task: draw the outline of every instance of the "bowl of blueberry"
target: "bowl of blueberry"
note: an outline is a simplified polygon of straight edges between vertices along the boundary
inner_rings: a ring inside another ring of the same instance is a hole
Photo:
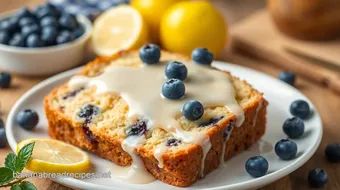
[[[48,3],[39,6],[32,10],[25,8],[12,12],[6,14],[0,15],[0,68],[10,72],[26,75],[46,75],[53,74],[71,68],[80,64],[83,60],[85,52],[87,48],[87,43],[91,35],[92,25],[91,21],[85,16],[67,13],[52,4]]]

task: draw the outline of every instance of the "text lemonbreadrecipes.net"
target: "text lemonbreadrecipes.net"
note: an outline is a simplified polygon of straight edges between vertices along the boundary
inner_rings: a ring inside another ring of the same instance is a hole
[[[13,173],[13,177],[17,179],[20,178],[53,178],[51,179],[58,178],[74,178],[81,179],[100,178],[111,178],[111,173],[110,171],[108,172],[102,172],[84,173],[69,173],[65,172],[61,173],[49,173],[43,172],[35,173],[29,172],[17,173]]]

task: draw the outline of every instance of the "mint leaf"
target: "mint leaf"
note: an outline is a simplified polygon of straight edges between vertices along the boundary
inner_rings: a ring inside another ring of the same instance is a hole
[[[29,160],[32,154],[34,146],[35,143],[33,142],[22,147],[19,152],[15,161],[15,166],[16,170],[14,171],[18,172],[21,172],[24,168]]]
[[[16,159],[16,155],[14,153],[10,153],[6,156],[5,161],[5,167],[10,169],[14,171],[16,171],[15,164]]]
[[[14,184],[11,188],[10,190],[21,190],[21,189],[19,185],[20,184]]]
[[[37,189],[34,184],[31,183],[27,181],[23,181],[20,185],[21,190],[37,190]]]
[[[13,171],[12,170],[8,168],[3,167],[1,168],[0,169],[0,185],[2,184],[6,184],[10,182],[14,179],[13,175]]]

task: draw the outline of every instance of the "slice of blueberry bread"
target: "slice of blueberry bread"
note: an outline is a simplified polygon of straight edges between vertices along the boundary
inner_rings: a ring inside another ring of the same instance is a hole
[[[196,96],[189,83],[195,88],[195,78],[191,77],[195,72],[188,67],[188,78],[184,82],[187,88],[185,93],[188,99],[205,95],[210,97],[209,102],[224,96],[234,100],[237,105],[227,106],[216,103],[209,106],[205,106],[203,114],[199,119],[193,121],[183,116],[180,109],[173,120],[179,128],[160,127],[167,122],[167,106],[171,107],[174,100],[163,100],[170,102],[166,104],[149,104],[144,115],[157,109],[162,121],[153,123],[141,114],[131,115],[131,112],[141,110],[138,106],[134,107],[128,105],[134,105],[133,100],[146,96],[154,96],[152,83],[157,80],[164,80],[156,75],[143,79],[133,75],[131,80],[127,73],[136,71],[128,68],[141,69],[142,62],[137,51],[121,52],[110,57],[101,57],[86,65],[78,75],[75,81],[85,78],[93,85],[75,85],[70,82],[59,87],[50,93],[45,99],[44,104],[49,126],[49,136],[61,140],[90,151],[121,166],[132,166],[141,167],[155,178],[169,184],[184,187],[190,185],[210,172],[216,169],[226,160],[248,148],[262,137],[265,132],[267,102],[261,94],[244,81],[238,79],[223,71],[223,75],[230,81],[232,93],[225,93],[226,88],[216,83],[196,84],[200,89],[195,89],[203,92]],[[119,72],[112,71],[110,79],[106,86],[115,87],[125,89],[117,84],[135,85],[135,88],[130,88],[135,94],[125,94],[126,100],[120,92],[102,91],[102,83],[108,71],[114,67],[119,67]],[[165,64],[172,60],[193,65],[187,57],[162,51],[160,64]],[[235,114],[233,106],[240,107],[240,113]],[[205,73],[200,73],[196,75],[204,77]],[[215,72],[222,73],[212,68],[208,68]],[[210,79],[202,77],[205,81]],[[94,78],[103,80],[90,80]],[[209,88],[214,85],[214,90]],[[158,92],[161,93],[161,85]],[[138,71],[135,75],[139,75]]]

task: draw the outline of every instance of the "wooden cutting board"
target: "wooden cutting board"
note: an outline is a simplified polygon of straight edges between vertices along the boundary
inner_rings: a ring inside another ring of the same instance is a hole
[[[278,31],[271,19],[269,13],[265,10],[260,10],[241,22],[232,25],[231,30],[232,39],[231,46],[232,49],[240,49],[246,52],[271,62],[280,66],[287,70],[291,70],[299,75],[326,86],[336,91],[340,92],[340,55],[339,51],[340,47],[340,40],[336,41],[322,42],[308,42],[296,40],[285,36]],[[300,54],[308,55],[318,59],[311,59],[295,53],[300,51]]]

